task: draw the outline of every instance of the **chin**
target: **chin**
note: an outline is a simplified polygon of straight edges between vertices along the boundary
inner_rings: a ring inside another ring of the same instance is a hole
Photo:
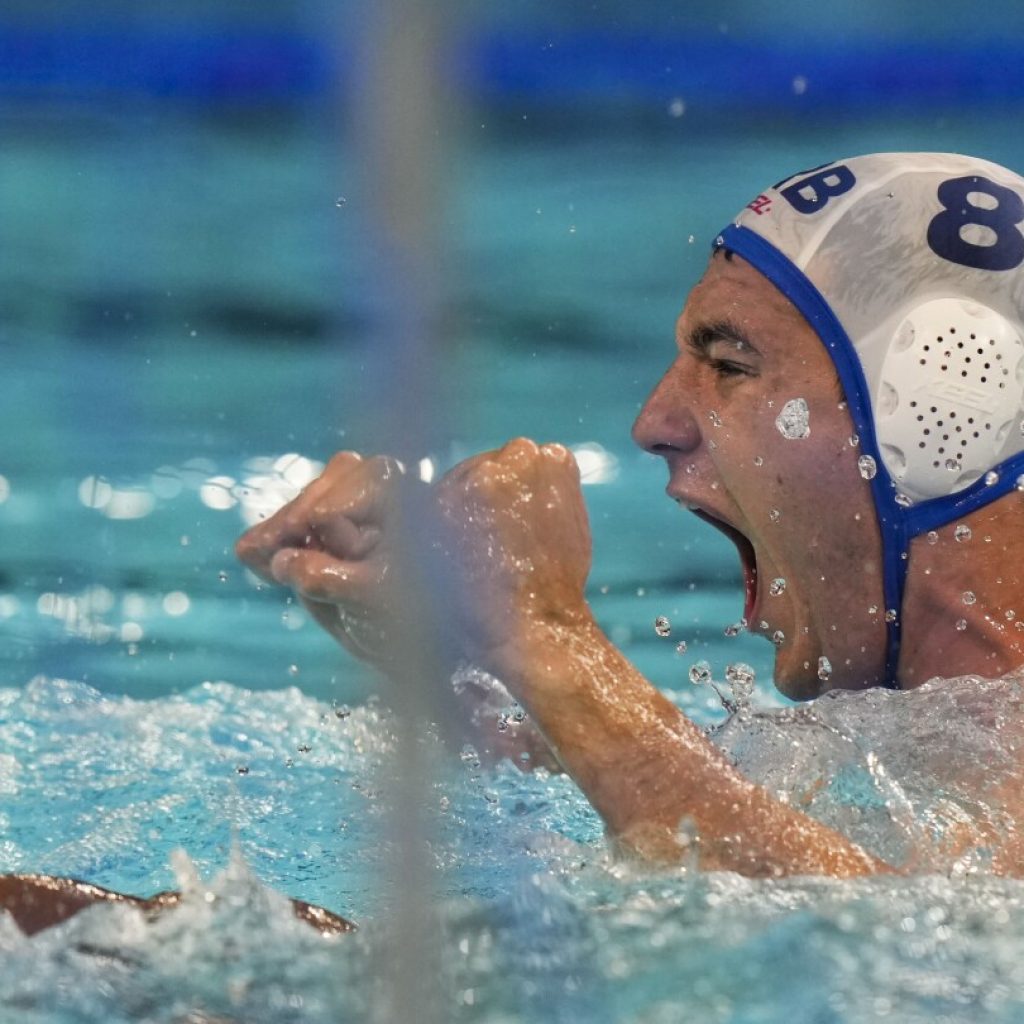
[[[820,651],[807,642],[805,637],[804,642],[791,646],[787,644],[777,649],[774,668],[774,677],[776,688],[785,696],[792,700],[801,701],[811,700],[830,690],[845,685],[837,678],[839,674],[834,672],[828,680],[821,680],[818,675],[818,662]]]
[[[817,677],[816,663],[812,663],[812,669],[804,669],[801,661],[795,666],[783,666],[777,657],[774,674],[775,687],[785,696],[794,701],[809,701],[819,696],[828,688],[833,688],[832,682],[825,683]]]

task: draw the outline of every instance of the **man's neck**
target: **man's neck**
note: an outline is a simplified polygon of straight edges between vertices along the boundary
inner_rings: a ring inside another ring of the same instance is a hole
[[[949,677],[972,674],[995,679],[1024,664],[1024,576],[1021,553],[1024,536],[1024,501],[1016,492],[962,520],[971,533],[958,541],[954,534],[961,521],[937,530],[938,537],[930,542],[928,535],[916,538],[912,544],[908,580],[902,615],[903,638],[898,676],[904,689],[913,688],[936,676]]]

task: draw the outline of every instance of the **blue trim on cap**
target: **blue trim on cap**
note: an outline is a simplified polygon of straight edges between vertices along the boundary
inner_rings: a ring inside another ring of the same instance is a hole
[[[1010,492],[1019,489],[1017,482],[1018,478],[1024,477],[1024,452],[1019,452],[998,464],[972,485],[954,494],[924,501],[904,512],[909,537],[913,537],[925,532],[948,524],[955,519],[964,517]],[[998,477],[992,484],[986,483],[986,479],[993,472]]]
[[[794,304],[822,340],[836,367],[859,440],[860,451],[874,459],[878,471],[870,482],[882,541],[883,565],[883,588],[886,610],[896,612],[895,616],[886,615],[887,638],[885,685],[898,689],[897,670],[901,638],[900,616],[908,566],[910,533],[907,512],[896,503],[896,488],[881,458],[874,427],[870,398],[859,358],[848,336],[826,300],[810,280],[782,252],[751,229],[733,224],[724,229],[715,242],[716,247],[728,248],[752,264]]]

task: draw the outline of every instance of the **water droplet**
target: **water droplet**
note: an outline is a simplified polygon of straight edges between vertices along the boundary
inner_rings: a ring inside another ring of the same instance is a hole
[[[755,467],[759,467],[763,465],[764,461],[763,457],[759,456],[755,456],[753,459],[753,464]]]
[[[994,486],[999,480],[999,474],[996,472],[991,470],[985,474],[984,481],[987,486]]]
[[[786,580],[783,578],[776,578],[771,581],[769,588],[769,592],[771,596],[778,596],[785,592],[786,586]]]
[[[962,543],[971,540],[972,534],[971,528],[964,524],[960,524],[955,527],[954,534],[955,540]]]
[[[926,539],[928,544],[933,545],[938,542],[939,536],[936,531],[932,530],[927,532]]]
[[[347,201],[346,197],[342,196],[338,196],[335,201],[335,206],[340,209],[347,205]]]
[[[771,636],[771,642],[777,647],[782,645],[785,641],[785,633],[780,629],[774,631]]]
[[[711,669],[709,663],[703,659],[694,663],[690,668],[688,673],[690,682],[695,685],[702,685],[711,681]]]
[[[885,622],[890,623],[895,622],[897,618],[897,614],[896,610],[890,608],[885,611],[884,618]]]
[[[717,412],[713,410],[711,410],[708,415],[711,422],[715,427],[720,427],[722,424],[721,418]]]
[[[976,596],[974,592],[970,591],[965,591],[962,596],[963,603],[968,606],[976,604]]]
[[[295,664],[291,664],[288,668],[289,675],[293,676],[297,676],[299,673],[299,667]]]
[[[748,703],[754,688],[755,673],[752,667],[744,663],[735,663],[727,666],[725,672],[726,679],[730,684],[734,700],[739,704]]]
[[[676,647],[676,651],[679,655],[686,653],[687,649],[687,645],[686,641],[682,640],[677,643]]]
[[[669,619],[664,616],[659,616],[655,619],[654,626],[656,634],[661,637],[666,637],[670,635],[671,631],[671,625]]]
[[[875,459],[871,456],[866,454],[859,457],[858,462],[858,468],[861,476],[867,480],[873,479],[877,473],[877,465]]]
[[[769,518],[772,523],[778,522],[781,516],[780,510],[775,509],[769,509]]]
[[[818,660],[817,675],[819,680],[826,681],[829,679],[832,673],[832,667],[829,659],[825,656],[821,656]]]
[[[848,442],[849,446],[856,448],[859,444],[859,436],[856,434],[854,434],[849,437]]]
[[[956,630],[962,632],[967,629],[967,623],[965,619],[958,619],[955,625]]]
[[[912,503],[911,497],[901,492],[896,492],[895,499],[896,504],[902,507],[910,507]]]
[[[741,622],[728,625],[724,628],[723,632],[726,637],[735,637],[741,632],[744,627],[744,623]]]
[[[944,466],[947,471],[954,472],[958,471],[959,467],[959,464],[956,459],[950,458],[945,460]]]
[[[810,435],[809,422],[809,410],[806,402],[802,397],[787,401],[776,419],[775,424],[780,433],[788,439],[800,439],[805,438]]]

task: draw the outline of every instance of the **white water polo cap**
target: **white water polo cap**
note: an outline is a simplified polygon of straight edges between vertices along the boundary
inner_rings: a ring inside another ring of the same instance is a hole
[[[889,679],[894,682],[899,646],[899,621],[910,540],[919,533],[947,524],[1014,489],[1024,465],[1024,178],[997,164],[951,153],[882,153],[833,162],[788,177],[754,198],[715,242],[748,260],[793,302],[820,336],[836,365],[860,442],[862,474],[870,479],[883,537],[889,648]]]

